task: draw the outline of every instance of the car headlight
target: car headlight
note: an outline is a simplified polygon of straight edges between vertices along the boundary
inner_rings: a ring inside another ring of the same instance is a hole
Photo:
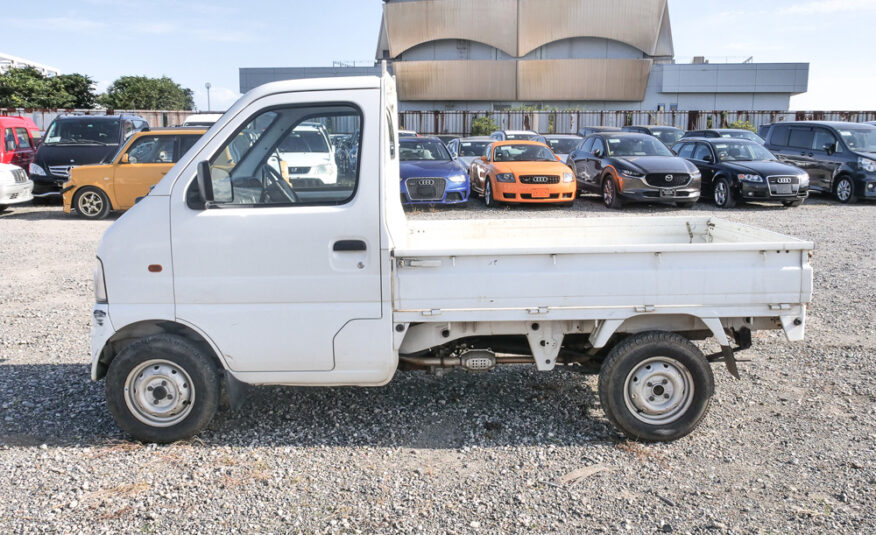
[[[99,258],[97,258],[94,267],[93,278],[94,276],[94,283],[95,301],[101,304],[105,304],[108,302],[107,297],[107,293],[105,281],[105,277],[102,262]]]
[[[0,173],[0,184],[11,184],[15,183],[15,175],[11,172],[3,172],[5,173]]]
[[[693,170],[692,169],[689,173],[691,178],[694,179],[698,179],[702,177],[701,172],[697,169]]]
[[[513,173],[501,173],[496,175],[496,179],[498,182],[509,183],[513,183],[516,181]]]
[[[797,176],[797,177],[799,181],[799,186],[802,187],[808,187],[810,182],[810,178],[808,174],[809,173],[803,173]]]
[[[468,177],[464,174],[460,174],[458,175],[453,175],[448,177],[448,181],[455,183],[464,183]]]
[[[632,178],[641,179],[645,178],[645,174],[625,168],[622,168],[619,170],[621,175],[628,178]]]
[[[333,173],[334,169],[334,164],[328,163],[330,164],[324,164],[313,167],[312,172],[315,174],[329,174]]]
[[[737,177],[741,181],[753,183],[763,183],[763,179],[760,175],[752,174],[738,174]]]
[[[573,182],[575,177],[572,173],[566,172],[563,175],[562,181],[565,183],[569,183]]]
[[[37,164],[31,163],[29,166],[29,173],[32,175],[42,176],[46,176],[47,174],[43,168]]]
[[[867,158],[859,157],[858,160],[858,166],[862,169],[867,172],[876,172],[876,161]]]

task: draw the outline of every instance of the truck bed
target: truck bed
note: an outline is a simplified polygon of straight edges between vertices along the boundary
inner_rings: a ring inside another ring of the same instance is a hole
[[[765,230],[710,217],[631,217],[627,218],[409,221],[404,241],[395,249],[393,301],[397,317],[412,321],[437,320],[476,321],[489,311],[492,319],[520,320],[543,314],[553,319],[606,318],[606,310],[615,310],[621,318],[639,311],[694,314],[703,317],[777,316],[776,308],[786,305],[797,308],[811,300],[812,274],[808,259],[814,244]]]

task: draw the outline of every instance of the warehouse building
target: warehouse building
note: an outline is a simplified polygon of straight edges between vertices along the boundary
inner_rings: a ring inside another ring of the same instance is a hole
[[[687,62],[676,62],[668,0],[385,0],[375,60],[386,60],[397,77],[402,110],[504,110],[530,106],[546,108],[601,110],[788,110],[791,96],[807,91],[809,67],[807,63],[715,63],[699,57]],[[241,92],[270,79],[265,69],[241,69]],[[310,70],[312,76],[344,74],[335,68]],[[300,74],[290,69],[273,69],[277,75]]]

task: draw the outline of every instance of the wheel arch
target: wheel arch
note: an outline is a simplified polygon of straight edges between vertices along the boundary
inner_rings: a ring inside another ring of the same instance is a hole
[[[642,332],[657,331],[675,332],[690,339],[699,338],[703,336],[691,336],[698,333],[712,334],[721,345],[729,344],[726,332],[718,318],[704,318],[691,314],[638,314],[627,318],[602,320],[591,335],[591,342],[594,348],[601,349],[606,347],[615,335],[634,335]]]
[[[124,326],[113,334],[106,342],[98,357],[92,365],[92,378],[96,381],[105,377],[110,364],[125,347],[142,338],[159,334],[172,334],[183,337],[197,344],[209,355],[220,370],[225,370],[227,367],[218,349],[212,341],[193,327],[182,323],[166,320],[143,320]]]

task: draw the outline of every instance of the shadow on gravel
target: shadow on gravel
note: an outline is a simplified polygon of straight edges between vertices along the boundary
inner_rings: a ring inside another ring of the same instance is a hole
[[[493,447],[529,445],[576,445],[614,442],[616,434],[606,420],[590,414],[598,399],[584,375],[564,370],[542,374],[522,368],[510,367],[481,375],[455,371],[440,379],[422,372],[399,372],[390,384],[377,388],[343,387],[334,388],[250,387],[245,404],[236,411],[221,411],[198,441],[206,445],[317,447],[321,446],[456,449],[468,446]],[[108,444],[131,439],[117,428],[104,403],[104,382],[94,383],[89,380],[89,366],[84,365],[0,365],[0,387],[6,393],[0,403],[3,417],[0,421],[0,446],[37,447],[41,445],[82,447]]]

